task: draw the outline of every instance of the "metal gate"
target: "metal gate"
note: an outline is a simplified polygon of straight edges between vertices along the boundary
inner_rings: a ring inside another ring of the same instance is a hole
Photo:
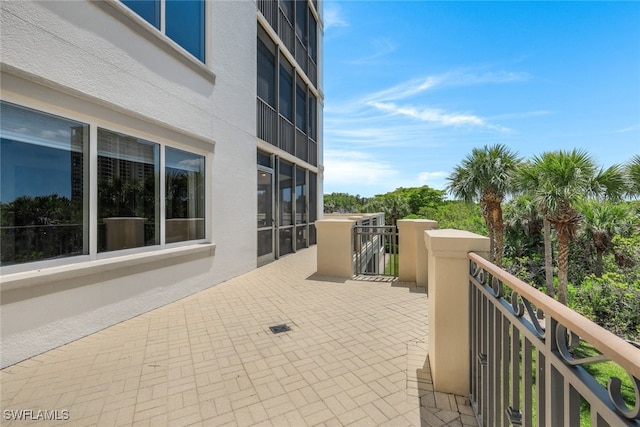
[[[353,242],[355,267],[354,272],[356,276],[375,276],[398,277],[399,268],[398,245],[398,234],[396,225],[386,226],[356,225],[354,229]]]

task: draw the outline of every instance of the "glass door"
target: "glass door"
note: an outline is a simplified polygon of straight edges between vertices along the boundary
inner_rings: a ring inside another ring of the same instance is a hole
[[[274,187],[273,172],[266,168],[258,167],[257,176],[258,183],[257,190],[257,265],[261,266],[274,260],[274,228],[275,224],[274,217]]]

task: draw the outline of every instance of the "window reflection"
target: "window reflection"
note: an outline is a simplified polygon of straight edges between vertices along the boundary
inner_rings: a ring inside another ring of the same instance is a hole
[[[159,182],[158,178],[159,164],[159,145],[129,136],[98,128],[98,252],[117,250],[159,244],[159,226],[158,222],[159,212]]]
[[[301,168],[296,166],[296,224],[306,223],[306,183],[305,170]]]
[[[166,242],[169,243],[188,240],[201,239],[205,237],[204,219],[205,207],[204,178],[204,170],[205,160],[203,156],[167,147],[165,151],[166,155],[165,164],[166,190]]]
[[[280,226],[293,225],[292,210],[292,168],[293,170],[292,164],[282,161],[280,163],[279,183],[280,199]]]
[[[7,265],[88,253],[88,216],[87,165],[88,125],[7,103],[0,102],[1,123],[0,130],[0,245],[0,265]]]

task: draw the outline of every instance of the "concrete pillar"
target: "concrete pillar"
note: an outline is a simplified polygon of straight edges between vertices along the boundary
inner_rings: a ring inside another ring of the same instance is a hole
[[[353,245],[352,238],[355,221],[347,219],[330,219],[326,220],[319,220],[315,222],[317,233],[317,274],[321,276],[349,278],[353,277]]]
[[[444,230],[429,230],[424,232],[424,241],[428,254],[428,352],[434,389],[441,392],[465,395],[469,393],[469,277],[469,262],[467,258],[468,252],[474,252],[485,258],[489,257],[489,238],[465,231],[446,229]]]
[[[417,286],[427,287],[428,274],[427,251],[424,241],[424,232],[427,230],[436,229],[438,225],[437,221],[422,219],[405,219],[397,221],[399,237],[399,280],[406,282],[415,282]]]

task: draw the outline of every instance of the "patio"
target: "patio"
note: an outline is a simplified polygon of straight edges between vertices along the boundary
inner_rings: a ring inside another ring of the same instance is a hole
[[[68,415],[68,420],[51,421],[47,424],[94,425],[248,425],[303,426],[308,425],[477,426],[467,398],[433,391],[427,357],[427,294],[413,283],[346,281],[316,277],[316,247],[311,247],[224,283],[7,368],[0,372],[3,425],[25,425],[25,421],[14,421],[19,410],[32,410],[26,418],[35,418],[39,410]],[[268,327],[286,323],[292,330],[274,335]]]

